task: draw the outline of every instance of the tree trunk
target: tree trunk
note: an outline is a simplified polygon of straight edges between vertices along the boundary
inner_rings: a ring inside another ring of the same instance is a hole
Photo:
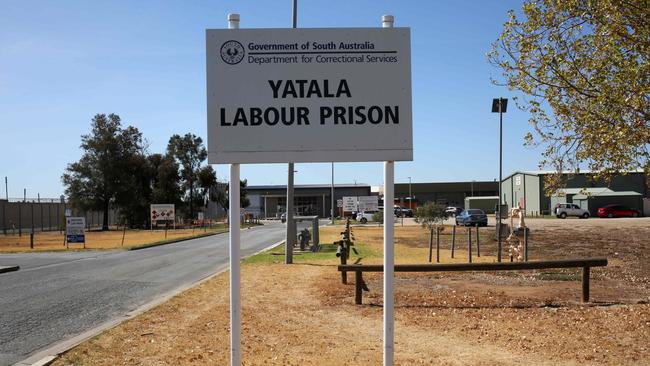
[[[193,183],[191,179],[190,181],[190,203],[189,201],[190,209],[190,219],[192,220],[194,219],[193,202]]]
[[[103,212],[104,213],[102,227],[102,231],[108,231],[109,229],[109,202],[107,199],[104,203]]]

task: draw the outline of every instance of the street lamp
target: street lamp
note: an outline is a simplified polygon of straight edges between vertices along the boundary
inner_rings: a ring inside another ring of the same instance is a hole
[[[497,251],[498,249],[497,258],[498,262],[501,262],[502,256],[502,252],[501,227],[502,223],[501,219],[502,199],[502,144],[503,140],[502,131],[502,116],[507,110],[507,104],[508,98],[494,98],[492,104],[492,113],[499,113],[500,117],[499,132],[499,195],[497,213],[497,232],[498,242]]]

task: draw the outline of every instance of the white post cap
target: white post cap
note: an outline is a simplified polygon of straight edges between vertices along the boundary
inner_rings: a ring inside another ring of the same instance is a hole
[[[237,29],[239,28],[240,16],[238,13],[232,13],[228,14],[228,28],[231,29]]]
[[[392,28],[393,26],[394,20],[394,16],[390,15],[383,15],[382,18],[382,24],[384,28]]]

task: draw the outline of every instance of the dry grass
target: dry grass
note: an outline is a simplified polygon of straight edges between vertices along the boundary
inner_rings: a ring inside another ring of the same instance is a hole
[[[164,230],[127,230],[125,233],[121,230],[103,231],[92,231],[86,232],[86,240],[85,249],[114,249],[134,247],[170,240],[193,237],[203,235],[207,233],[215,233],[228,231],[226,225],[219,225],[207,230],[201,229],[188,229],[168,230],[166,234]],[[0,252],[20,252],[66,250],[64,243],[64,235],[57,232],[36,232],[34,236],[34,248],[30,249],[30,237],[29,233],[24,233],[21,237],[16,234],[0,235]],[[72,243],[68,245],[70,250],[78,250],[83,249],[83,244]],[[122,245],[122,239],[124,235],[124,242]]]
[[[534,231],[531,243],[535,259],[584,255],[605,255],[611,258],[608,269],[593,269],[592,296],[597,302],[587,305],[579,304],[580,282],[571,280],[571,272],[560,272],[565,278],[544,273],[522,272],[494,274],[416,274],[400,273],[396,275],[395,362],[399,365],[574,365],[581,364],[614,365],[650,365],[650,296],[648,272],[650,237],[650,227],[619,228],[609,226],[589,229],[541,228]],[[382,349],[381,274],[366,277],[370,292],[364,294],[364,306],[353,306],[353,281],[343,286],[335,266],[337,259],[309,260],[304,254],[297,265],[262,262],[242,266],[242,356],[244,365],[381,365]],[[76,347],[62,356],[54,365],[226,365],[229,361],[228,275],[224,273],[178,296],[156,308]],[[419,227],[397,227],[396,263],[426,262],[428,233]],[[363,253],[377,253],[362,259],[363,263],[381,261],[381,228],[354,228],[355,239],[370,247]],[[337,240],[341,227],[322,229],[322,242]],[[486,239],[485,253],[494,252],[494,244]],[[485,255],[482,260],[494,260]]]

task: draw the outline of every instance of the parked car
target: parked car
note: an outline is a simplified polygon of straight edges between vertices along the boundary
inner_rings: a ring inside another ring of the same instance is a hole
[[[286,212],[285,212],[281,214],[280,219],[282,223],[285,223],[286,221]],[[297,213],[294,212],[294,217],[297,216],[298,216]]]
[[[488,218],[484,211],[479,209],[464,209],[461,213],[457,215],[455,219],[456,225],[473,226],[487,226]]]
[[[395,206],[395,210],[394,212],[397,217],[403,217],[401,216],[408,217],[413,217],[413,211],[412,209],[399,206]]]
[[[445,209],[445,212],[450,216],[454,217],[461,213],[463,210],[463,208],[450,206]]]
[[[380,211],[365,211],[363,212],[357,213],[355,217],[356,221],[360,222],[364,224],[370,221],[374,221],[373,215],[379,212]]]
[[[579,207],[578,205],[569,203],[558,203],[555,209],[555,213],[556,217],[564,219],[568,216],[574,216],[586,219],[590,216],[589,211],[586,210]]]
[[[598,207],[597,215],[602,218],[625,217],[636,217],[641,216],[640,210],[634,209],[618,204],[612,204],[599,208]]]

